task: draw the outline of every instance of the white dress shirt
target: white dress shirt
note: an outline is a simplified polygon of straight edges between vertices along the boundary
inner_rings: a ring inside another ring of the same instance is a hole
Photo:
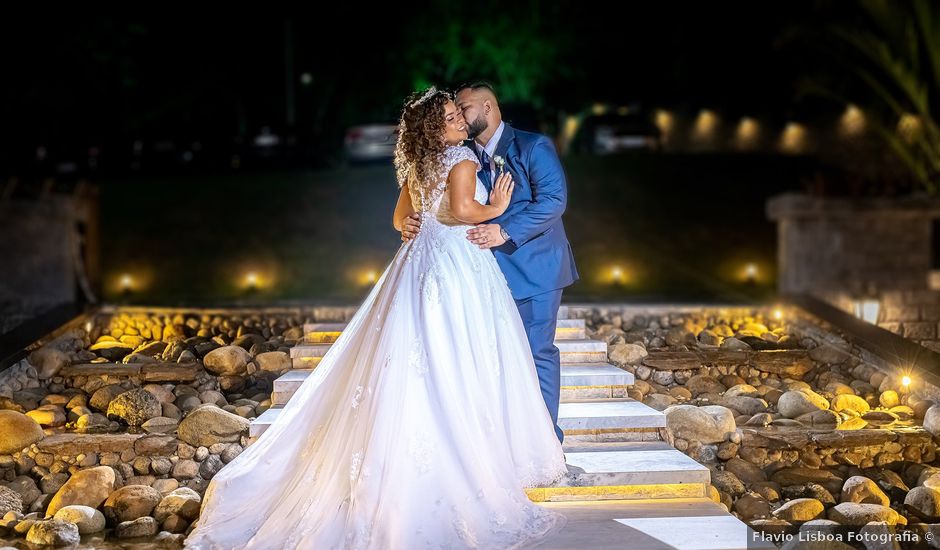
[[[504,129],[504,122],[501,121],[493,135],[484,148],[479,142],[473,141],[479,158],[484,150],[490,159],[490,179],[491,183],[495,184],[496,178],[496,166],[494,157],[496,149]],[[513,244],[516,242],[501,228],[501,233],[507,241]]]
[[[495,154],[495,150],[501,137],[505,125],[503,121],[501,121],[493,135],[484,148],[478,141],[473,141],[479,158],[484,149],[490,159],[490,181],[495,183],[496,177],[496,167],[494,158]]]

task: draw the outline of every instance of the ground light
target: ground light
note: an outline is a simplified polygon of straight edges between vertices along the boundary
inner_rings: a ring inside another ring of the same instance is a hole
[[[121,290],[124,294],[128,294],[133,291],[134,281],[130,274],[123,274],[120,279],[120,284]]]
[[[745,265],[744,273],[746,282],[751,283],[756,283],[758,276],[758,269],[756,264],[752,263],[749,263]]]
[[[880,305],[877,300],[858,300],[853,303],[854,313],[856,317],[873,324],[877,323],[879,315]]]
[[[245,284],[248,290],[251,291],[257,290],[259,283],[258,275],[253,272],[249,272],[245,277]]]

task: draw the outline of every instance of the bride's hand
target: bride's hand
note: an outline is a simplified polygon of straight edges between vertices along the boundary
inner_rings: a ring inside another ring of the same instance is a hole
[[[490,204],[497,207],[502,215],[508,207],[514,186],[511,173],[507,171],[499,176],[493,186],[490,196]]]

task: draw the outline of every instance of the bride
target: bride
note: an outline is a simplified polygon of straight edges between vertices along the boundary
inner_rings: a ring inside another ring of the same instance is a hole
[[[417,211],[423,224],[418,237],[404,242],[343,333],[263,435],[214,477],[207,488],[197,525],[186,540],[186,548],[299,548],[322,549],[516,548],[539,542],[565,525],[564,516],[529,502],[523,488],[553,483],[566,474],[564,456],[542,396],[522,320],[493,254],[466,240],[467,227],[504,213],[514,186],[508,173],[500,176],[489,197],[476,175],[479,164],[474,153],[460,143],[467,138],[467,125],[448,93],[433,88],[407,101],[401,118],[395,160],[401,192],[394,216],[395,226]]]

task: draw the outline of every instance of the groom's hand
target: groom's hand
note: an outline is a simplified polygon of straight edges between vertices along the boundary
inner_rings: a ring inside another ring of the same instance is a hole
[[[408,241],[416,237],[420,230],[421,222],[420,213],[414,213],[403,219],[401,234],[402,241]]]
[[[499,246],[506,242],[501,233],[501,228],[499,224],[480,224],[475,227],[468,230],[468,239],[482,249],[486,249]]]

